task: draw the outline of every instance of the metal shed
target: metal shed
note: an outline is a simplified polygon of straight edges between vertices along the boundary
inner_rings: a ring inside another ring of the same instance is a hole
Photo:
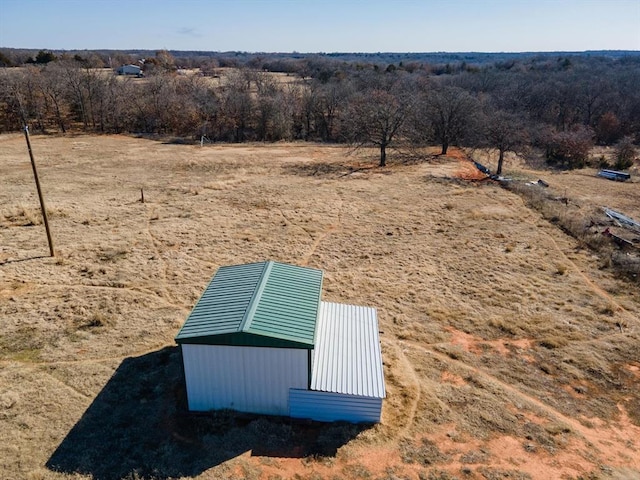
[[[379,422],[382,400],[385,395],[376,311],[372,308],[320,302],[323,274],[321,270],[268,261],[250,264],[220,267],[176,336],[176,341],[181,347],[189,410],[196,411],[227,409],[262,414],[283,415],[324,421],[343,420],[358,422]]]
[[[382,401],[385,396],[385,387],[377,318],[377,313],[375,308],[326,302],[321,302],[316,331],[316,344],[313,355],[310,389],[304,390],[292,388],[289,393],[290,416],[323,421],[380,422]]]
[[[139,76],[142,74],[142,70],[140,66],[134,65],[128,64],[130,65],[123,65],[117,68],[116,73],[119,75],[134,75]]]

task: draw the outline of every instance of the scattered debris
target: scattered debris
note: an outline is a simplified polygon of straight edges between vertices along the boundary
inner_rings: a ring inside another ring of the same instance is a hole
[[[545,181],[541,179],[536,180],[538,181],[531,181],[526,183],[526,185],[535,186],[540,186],[545,188],[549,187],[549,184]]]
[[[617,245],[622,248],[636,247],[636,243],[640,241],[639,237],[629,238],[625,238],[621,235],[625,231],[616,232],[614,233],[611,229],[621,228],[636,234],[640,233],[640,224],[631,218],[619,212],[603,207],[605,214],[612,220],[615,225],[607,228],[601,233],[610,238]]]
[[[473,162],[476,168],[483,173],[484,173],[489,176],[491,175],[491,171],[486,167],[478,162],[475,161]]]
[[[602,234],[611,238],[614,243],[623,248],[628,247],[634,247],[634,243],[631,241],[621,237],[612,233],[609,228],[606,228],[602,233]]]
[[[631,176],[630,174],[623,172],[612,170],[608,170],[604,169],[599,171],[597,175],[604,178],[611,180],[618,181],[625,181],[630,180]]]
[[[612,219],[613,219],[616,224],[620,226],[631,230],[637,233],[640,233],[640,224],[631,218],[626,216],[623,214],[610,209],[606,207],[603,207],[605,214]]]

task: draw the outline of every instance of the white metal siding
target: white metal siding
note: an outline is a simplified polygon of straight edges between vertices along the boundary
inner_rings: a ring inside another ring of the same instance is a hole
[[[306,390],[291,389],[289,394],[290,416],[294,418],[308,419],[325,422],[340,421],[346,421],[354,423],[376,423],[380,421],[382,404],[382,398],[367,397]]]
[[[367,397],[385,398],[385,387],[376,309],[368,307],[325,302],[321,302],[316,329],[316,343],[314,351],[313,366],[310,389],[318,391],[331,392]]]
[[[206,411],[216,409],[231,409],[244,412],[277,415],[288,415],[289,388],[308,388],[308,352],[304,349],[283,349],[259,347],[241,347],[218,345],[202,345],[182,344],[182,351],[189,409],[193,411]]]

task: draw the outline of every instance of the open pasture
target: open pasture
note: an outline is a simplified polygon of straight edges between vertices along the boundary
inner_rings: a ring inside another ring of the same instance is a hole
[[[490,181],[467,181],[474,169],[459,151],[424,162],[393,163],[386,168],[376,168],[376,151],[351,154],[344,147],[293,143],[190,146],[119,136],[32,137],[57,255],[50,259],[23,135],[0,135],[0,477],[8,479],[230,478],[369,479],[640,479],[640,289],[636,283],[616,278],[597,255],[526,206],[520,197]],[[387,391],[381,424],[372,427],[304,425],[275,418],[244,418],[224,412],[208,417],[185,416],[179,353],[172,339],[218,266],[271,259],[325,270],[323,300],[375,306],[379,315]],[[607,182],[588,170],[562,174],[533,172],[510,164],[517,178],[543,178],[586,211],[601,207],[603,201],[639,219],[638,184]]]

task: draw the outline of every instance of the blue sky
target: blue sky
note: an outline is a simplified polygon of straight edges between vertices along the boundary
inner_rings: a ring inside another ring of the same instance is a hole
[[[341,0],[154,0],[0,0],[0,47],[44,49],[150,49],[269,52],[456,52],[465,51],[496,52],[605,50],[609,49],[640,50],[640,0]]]

